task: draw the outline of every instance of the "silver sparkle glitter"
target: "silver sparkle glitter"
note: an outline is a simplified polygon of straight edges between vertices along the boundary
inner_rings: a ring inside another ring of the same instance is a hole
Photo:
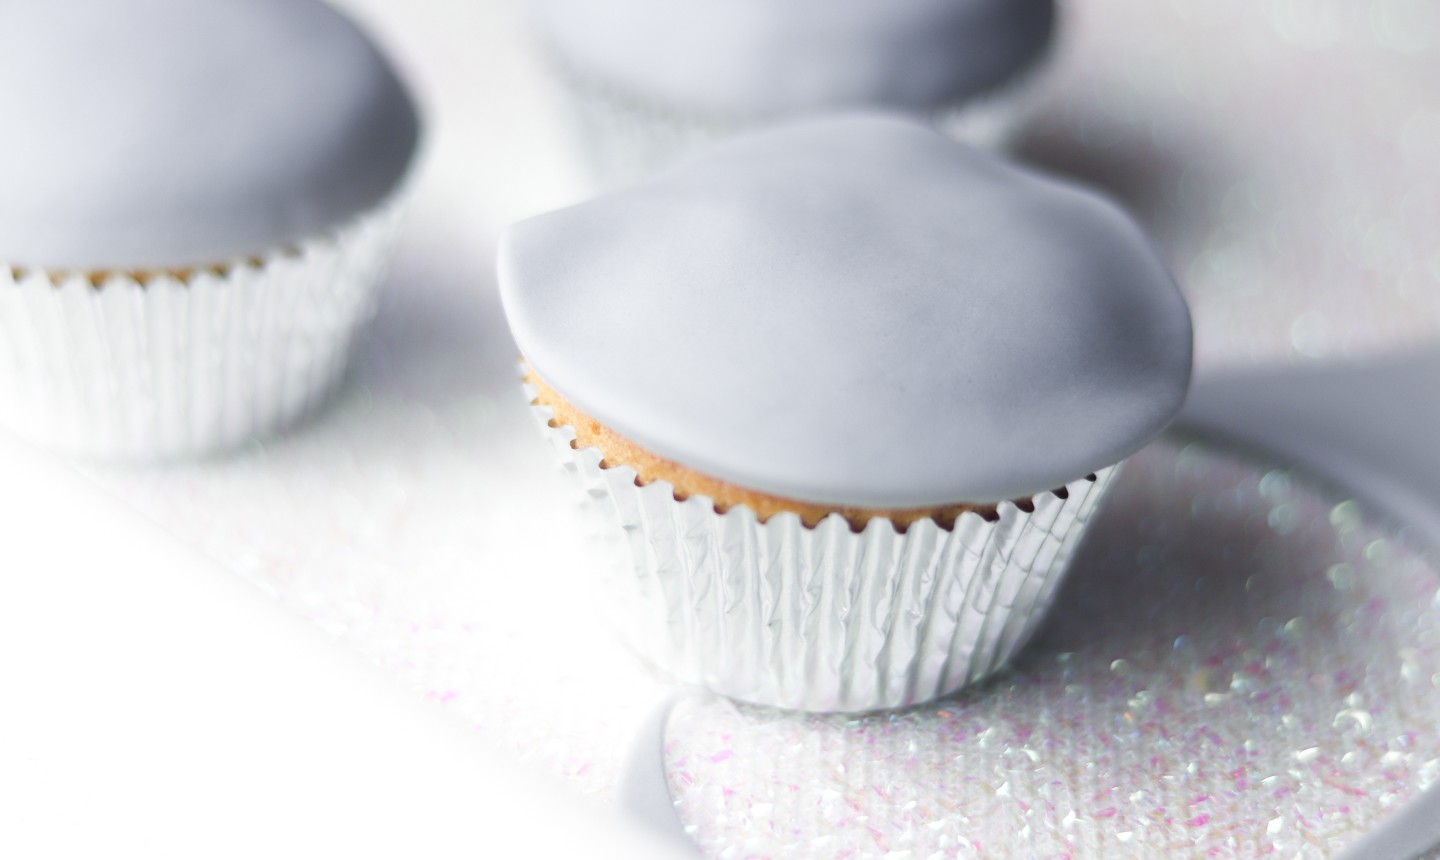
[[[1352,501],[1332,499],[1297,476],[1237,460],[1203,446],[1165,442],[1133,458],[1079,556],[1048,622],[1012,672],[972,693],[904,712],[853,719],[802,717],[697,698],[676,713],[669,730],[670,783],[682,816],[713,856],[818,857],[949,856],[957,850],[984,857],[1324,857],[1345,846],[1440,775],[1440,601],[1440,574],[1416,551]]]

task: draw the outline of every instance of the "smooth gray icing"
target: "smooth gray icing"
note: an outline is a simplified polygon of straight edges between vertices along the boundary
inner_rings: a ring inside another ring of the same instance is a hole
[[[626,191],[518,223],[501,240],[499,271],[503,303],[519,347],[536,371],[575,406],[656,454],[739,486],[820,503],[902,507],[1014,498],[1058,487],[1130,455],[1169,423],[1184,398],[1191,368],[1191,328],[1186,304],[1140,228],[1115,205],[1088,191],[966,148],[917,123],[884,115],[858,114],[803,121],[735,138],[686,165]]]
[[[1049,41],[1054,15],[1053,0],[603,0],[532,0],[540,35],[572,70],[646,99],[679,108],[696,108],[749,116],[841,106],[879,105],[894,108],[934,108],[995,87],[1039,56]]]
[[[309,0],[10,0],[0,5],[5,47],[0,53],[0,114],[6,126],[0,145],[0,263],[45,268],[139,268],[214,263],[269,251],[324,230],[380,202],[402,178],[416,145],[418,126],[413,104],[388,65],[354,25],[320,2]]]

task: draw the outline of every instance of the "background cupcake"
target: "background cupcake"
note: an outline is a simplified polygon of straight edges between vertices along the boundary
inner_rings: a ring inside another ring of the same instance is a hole
[[[105,457],[152,458],[207,453],[271,431],[305,413],[339,378],[353,333],[369,313],[395,231],[398,191],[417,147],[418,123],[412,102],[384,59],[353,24],[316,0],[68,0],[64,4],[24,0],[0,8],[0,24],[13,42],[0,58],[0,104],[9,125],[0,152],[0,316],[0,423],[23,435],[63,449]]]
[[[554,63],[581,152],[600,183],[615,184],[639,176],[716,137],[757,123],[819,110],[870,105],[930,115],[975,142],[997,143],[1009,124],[1005,107],[1016,99],[999,97],[1043,54],[1053,28],[1054,0],[899,0],[895,2],[771,2],[767,0],[668,2],[664,0],[533,0],[534,17],[540,41]]]
[[[622,546],[618,593],[631,605],[623,630],[650,661],[683,680],[751,702],[815,710],[863,710],[907,705],[953,691],[1002,665],[1033,630],[1117,464],[1160,431],[1179,409],[1189,379],[1189,314],[1171,279],[1134,222],[1103,198],[980,154],[914,122],[878,114],[809,120],[736,138],[655,181],[514,226],[501,244],[500,289],[537,407],[563,460]]]

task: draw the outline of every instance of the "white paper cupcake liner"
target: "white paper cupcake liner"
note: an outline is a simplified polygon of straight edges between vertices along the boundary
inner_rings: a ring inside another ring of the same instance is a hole
[[[37,443],[79,455],[107,459],[152,460],[197,456],[222,450],[270,433],[301,417],[330,390],[342,373],[354,333],[373,311],[377,291],[397,235],[400,203],[396,199],[328,234],[253,261],[237,261],[222,268],[199,270],[182,280],[168,273],[138,280],[129,274],[110,274],[97,284],[83,274],[63,274],[0,265],[0,425]]]
[[[904,707],[951,693],[994,672],[1018,651],[1043,615],[1092,514],[1115,475],[1115,466],[1033,499],[1033,513],[1003,502],[994,521],[966,512],[949,531],[926,519],[899,534],[888,519],[872,519],[858,535],[838,514],[809,529],[794,514],[778,514],[762,524],[751,510],[740,505],[721,515],[703,495],[677,501],[668,482],[637,486],[635,470],[625,466],[601,468],[601,454],[593,448],[571,448],[576,433],[568,426],[551,427],[552,410],[539,404],[533,407],[565,470],[577,477],[597,532],[597,563],[615,578],[607,590],[620,604],[619,628],[635,649],[662,672],[732,698],[764,705],[811,711],[863,711]]]
[[[647,102],[571,69],[567,64],[551,58],[552,77],[579,159],[598,189],[618,188],[643,178],[719,140],[764,122],[757,118],[681,110]],[[938,129],[955,139],[983,149],[1001,150],[1008,146],[1022,114],[1034,101],[1041,75],[1032,67],[993,92],[935,109],[929,116]]]
[[[565,63],[552,59],[550,63],[553,88],[559,99],[575,153],[594,184],[602,190],[619,187],[642,178],[747,126],[743,119],[696,112],[689,113],[650,104],[618,92],[606,84],[572,71]]]

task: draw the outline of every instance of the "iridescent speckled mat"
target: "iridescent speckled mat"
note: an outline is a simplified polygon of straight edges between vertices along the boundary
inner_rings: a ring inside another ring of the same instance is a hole
[[[1440,775],[1440,575],[1395,527],[1281,469],[1261,468],[1202,445],[1168,441],[1148,449],[1129,464],[1079,557],[1043,631],[1009,674],[967,694],[898,714],[854,718],[805,716],[738,707],[716,698],[684,699],[669,721],[667,751],[670,787],[692,835],[715,857],[1108,857],[1322,857],[1332,855]]]

